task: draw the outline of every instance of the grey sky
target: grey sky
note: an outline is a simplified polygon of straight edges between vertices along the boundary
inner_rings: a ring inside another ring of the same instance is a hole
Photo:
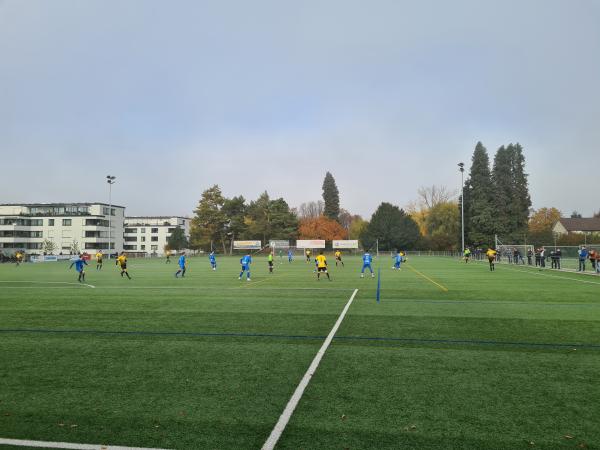
[[[458,189],[461,180],[455,164],[463,159],[468,164],[476,141],[481,140],[492,154],[499,145],[518,141],[524,146],[534,207],[555,206],[567,214],[575,209],[588,216],[600,206],[600,0],[458,1],[232,1],[122,1],[0,0],[0,202],[106,201],[105,174],[117,175],[113,201],[127,206],[129,214],[191,214],[203,190],[217,182],[226,195],[243,195],[250,200],[266,189],[273,196],[283,196],[292,206],[320,198],[322,180],[327,169],[335,175],[343,207],[368,217],[382,200],[404,206],[415,197],[419,185],[441,184]]]

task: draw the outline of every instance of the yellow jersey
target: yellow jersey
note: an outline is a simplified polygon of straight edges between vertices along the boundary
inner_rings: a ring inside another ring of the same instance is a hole
[[[324,255],[320,255],[316,257],[317,265],[317,267],[322,268],[326,267],[326,258]]]
[[[488,251],[486,253],[487,256],[490,257],[495,257],[497,252],[496,251],[492,249],[488,249]]]
[[[341,256],[341,252],[340,251],[336,251],[335,253],[335,257],[338,258],[342,257]]]
[[[99,252],[95,255],[97,260],[99,261],[103,259],[103,254],[100,252]]]
[[[120,255],[117,259],[117,260],[122,267],[127,261],[127,257],[124,255]]]

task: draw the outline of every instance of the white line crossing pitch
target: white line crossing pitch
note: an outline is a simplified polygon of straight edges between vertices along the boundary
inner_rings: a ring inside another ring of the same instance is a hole
[[[267,440],[264,444],[261,450],[273,450],[287,425],[305,390],[318,367],[327,349],[331,343],[343,320],[359,289],[355,289],[352,295],[348,301],[330,332],[303,377],[293,394]]]
[[[0,438],[0,444],[6,445],[31,447],[40,448],[68,449],[81,450],[165,450],[167,449],[162,449],[138,447],[113,446],[97,444],[82,444],[76,443],[54,442],[38,441],[14,439],[4,439]]]
[[[93,285],[88,284],[84,283],[65,282],[41,281],[19,281],[1,280],[0,283],[7,283],[12,284],[10,283],[31,284],[54,285],[68,285],[85,286],[91,288],[95,288],[95,286]]]

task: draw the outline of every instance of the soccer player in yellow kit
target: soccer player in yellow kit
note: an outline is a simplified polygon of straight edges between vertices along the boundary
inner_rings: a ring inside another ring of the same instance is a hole
[[[495,269],[495,264],[494,264],[497,252],[494,249],[490,248],[489,248],[486,253],[486,255],[487,255],[490,267],[490,271],[494,271]]]
[[[131,278],[127,270],[127,257],[124,252],[121,252],[120,256],[116,259],[121,269],[121,276],[126,275],[129,280],[131,280]]]
[[[336,250],[335,254],[336,266],[336,267],[338,266],[338,262],[341,263],[342,267],[344,267],[344,264],[342,260],[342,254],[340,250]]]
[[[101,270],[103,266],[103,253],[99,250],[96,254],[95,256],[97,261],[97,265],[96,269],[99,270]]]
[[[327,269],[327,262],[326,258],[323,253],[323,251],[320,251],[320,254],[316,257],[317,265],[317,279],[320,280],[320,276],[322,272],[326,274],[330,282],[332,280],[331,279]]]

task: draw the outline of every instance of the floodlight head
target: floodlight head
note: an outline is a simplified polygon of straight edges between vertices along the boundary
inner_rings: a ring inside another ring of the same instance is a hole
[[[459,163],[458,164],[459,170],[462,172],[464,172],[464,164],[465,163],[461,162]]]

